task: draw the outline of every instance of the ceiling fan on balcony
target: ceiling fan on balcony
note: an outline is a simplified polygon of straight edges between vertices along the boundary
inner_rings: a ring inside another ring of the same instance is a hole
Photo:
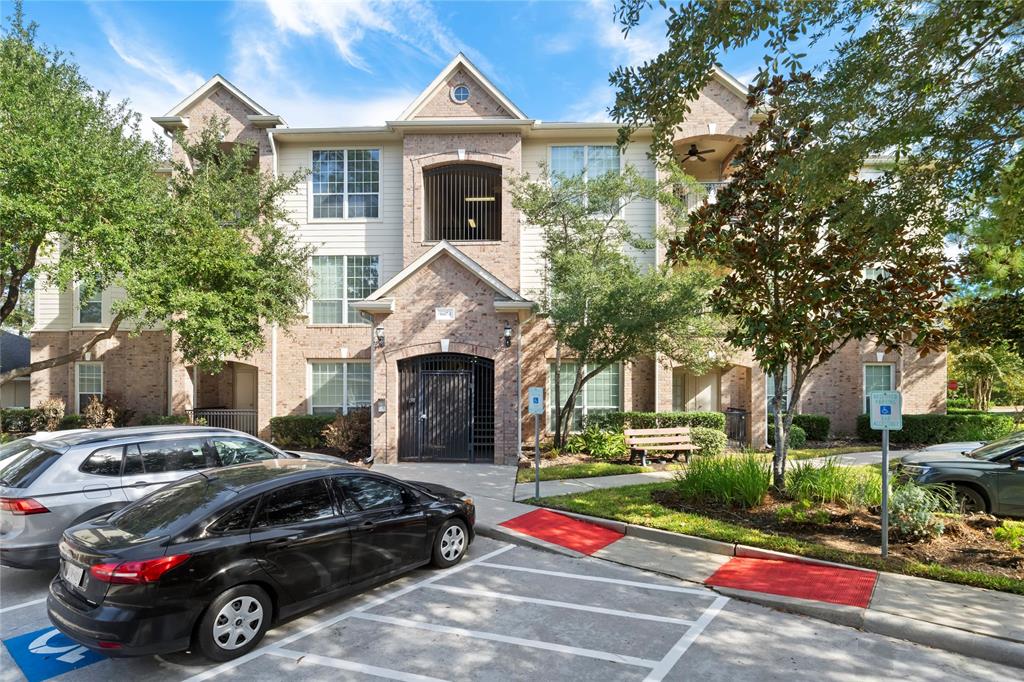
[[[708,160],[702,155],[713,153],[717,150],[713,149],[699,150],[698,149],[696,144],[690,144],[689,148],[686,153],[686,157],[683,161],[687,161],[693,158],[697,158],[700,162],[705,162]]]

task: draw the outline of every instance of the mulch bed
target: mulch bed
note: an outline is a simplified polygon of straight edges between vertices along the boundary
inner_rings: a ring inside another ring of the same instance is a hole
[[[780,535],[818,544],[841,550],[878,556],[881,530],[879,515],[871,510],[852,510],[839,505],[822,505],[831,514],[829,523],[821,525],[812,522],[780,521],[775,514],[779,508],[791,505],[793,501],[769,494],[764,504],[750,509],[734,508],[712,503],[698,504],[682,500],[673,490],[654,492],[654,501],[666,507]],[[950,568],[978,571],[1024,581],[1024,552],[1012,550],[1008,545],[993,538],[992,530],[1002,522],[986,513],[944,518],[945,533],[937,538],[918,542],[906,542],[893,539],[889,543],[890,556],[927,563],[936,563]]]

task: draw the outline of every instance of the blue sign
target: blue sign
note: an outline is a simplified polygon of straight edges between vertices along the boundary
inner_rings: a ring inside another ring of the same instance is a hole
[[[3,640],[4,645],[29,682],[40,682],[106,659],[106,657],[82,647],[51,626],[40,630]]]
[[[528,414],[542,415],[544,411],[543,387],[528,387]]]
[[[879,410],[881,415],[892,415],[892,405],[880,405]]]

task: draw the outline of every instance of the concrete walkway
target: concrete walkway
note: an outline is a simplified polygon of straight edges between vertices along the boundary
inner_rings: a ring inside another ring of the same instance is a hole
[[[848,466],[857,466],[875,464],[880,464],[882,460],[882,454],[880,449],[875,451],[869,451],[798,460],[787,460],[787,467],[791,467],[798,462],[802,463],[806,462],[816,466],[820,466],[831,459],[837,460],[840,464]],[[895,461],[906,455],[918,452],[917,450],[890,450],[890,460]]]
[[[1023,596],[880,572],[867,609],[741,590],[718,588],[723,594],[752,602],[938,648],[1024,668],[1024,600]],[[477,525],[478,533],[577,557],[579,553],[502,527],[502,523],[537,509],[513,500],[533,497],[533,483],[515,483],[515,466],[423,463],[403,463],[391,465],[374,465],[374,470],[405,479],[441,483],[473,495],[478,510]],[[703,584],[718,568],[736,556],[773,560],[798,558],[747,547],[599,519],[588,520],[623,532],[623,538],[592,554],[597,558]],[[649,473],[543,482],[541,494],[545,496],[667,480],[674,472]],[[842,456],[860,464],[876,453],[858,453]]]

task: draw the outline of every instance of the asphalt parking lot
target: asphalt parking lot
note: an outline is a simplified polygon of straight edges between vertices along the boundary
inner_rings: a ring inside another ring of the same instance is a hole
[[[237,660],[216,666],[191,654],[114,660],[85,655],[67,642],[47,638],[49,627],[44,601],[48,575],[2,568],[0,587],[1,680],[43,680],[40,663],[65,658],[62,680],[329,680],[620,680],[855,679],[886,677],[913,679],[1013,679],[1019,671],[728,599],[701,587],[592,559],[574,559],[478,537],[462,564],[445,571],[421,570],[356,597],[341,600],[271,630],[259,649]],[[27,662],[18,667],[9,650],[13,646]]]

